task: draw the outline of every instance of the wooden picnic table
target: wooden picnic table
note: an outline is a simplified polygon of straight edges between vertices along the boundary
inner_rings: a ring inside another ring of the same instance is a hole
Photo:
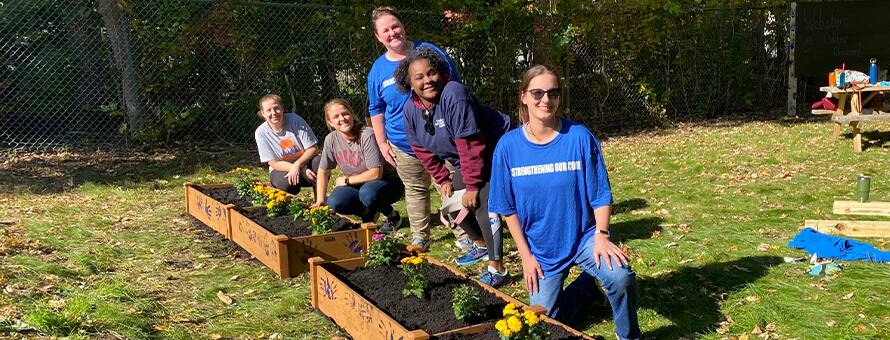
[[[890,93],[890,86],[875,86],[867,85],[861,87],[857,86],[843,89],[832,86],[821,87],[820,91],[831,93],[833,97],[837,98],[838,104],[836,110],[813,110],[812,114],[830,114],[834,125],[833,139],[837,139],[840,135],[843,124],[849,124],[853,129],[853,148],[855,152],[862,152],[861,129],[865,121],[871,121],[890,120],[890,108],[884,107],[878,110],[874,110],[870,108],[862,109],[863,104],[868,103],[879,93]],[[847,103],[849,100],[849,108]]]

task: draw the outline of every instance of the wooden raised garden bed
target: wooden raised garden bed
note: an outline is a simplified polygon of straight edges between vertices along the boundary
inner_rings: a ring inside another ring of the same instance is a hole
[[[282,278],[295,276],[308,270],[307,262],[309,258],[317,256],[329,260],[345,259],[360,256],[372,241],[371,236],[378,230],[374,222],[361,224],[342,216],[334,228],[335,232],[313,235],[305,228],[292,228],[286,225],[282,226],[288,220],[293,221],[292,216],[266,217],[265,208],[254,207],[252,208],[230,208],[231,239]]]
[[[497,339],[497,334],[492,332],[496,321],[502,317],[503,307],[509,302],[523,308],[543,312],[542,307],[532,308],[500,291],[483,284],[432,258],[428,258],[431,265],[428,275],[427,299],[400,296],[405,279],[396,266],[383,266],[371,269],[364,268],[364,258],[358,257],[350,259],[331,261],[320,258],[309,259],[311,282],[311,299],[313,307],[328,317],[357,340],[426,339],[479,339],[480,335],[492,335]],[[451,308],[451,289],[462,284],[468,284],[481,288],[486,317],[471,324],[454,318]],[[593,339],[543,315],[541,317],[553,339]]]
[[[195,185],[187,182],[184,186],[185,190],[186,212],[196,218],[214,230],[225,236],[227,239],[231,239],[230,211],[237,206],[250,206],[250,202],[244,199],[238,198],[237,194],[230,184],[202,185]],[[230,195],[234,192],[234,196]]]

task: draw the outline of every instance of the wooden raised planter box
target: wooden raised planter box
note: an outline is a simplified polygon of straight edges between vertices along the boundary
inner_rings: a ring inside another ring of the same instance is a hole
[[[244,215],[242,209],[232,208],[229,217],[231,224],[231,240],[253,255],[258,260],[283,278],[296,276],[308,270],[308,260],[313,257],[319,257],[330,260],[346,259],[360,256],[372,241],[372,235],[376,233],[377,227],[374,223],[359,223],[340,215],[340,217],[361,225],[358,229],[349,230],[309,236],[291,237],[284,235],[275,234]]]
[[[196,218],[214,230],[225,236],[227,239],[231,239],[230,211],[235,208],[235,204],[224,204],[204,193],[201,189],[215,189],[232,187],[227,184],[205,185],[196,185],[189,183],[184,184],[185,190],[186,212]]]
[[[422,329],[409,330],[355,290],[333,273],[353,270],[364,265],[364,259],[360,257],[331,261],[316,257],[309,259],[311,282],[311,302],[314,308],[334,321],[338,326],[346,331],[356,340],[390,340],[394,339],[411,340],[420,340],[441,337],[457,337],[476,334],[495,328],[492,321],[432,334]],[[538,305],[531,307],[500,291],[484,284],[433,258],[428,258],[431,265],[443,267],[458,277],[468,279],[507,303],[512,303],[524,309],[532,310],[539,314],[543,313],[544,309]],[[541,315],[542,321],[563,329],[569,334],[584,339],[593,339],[593,338],[568,327],[551,318]]]

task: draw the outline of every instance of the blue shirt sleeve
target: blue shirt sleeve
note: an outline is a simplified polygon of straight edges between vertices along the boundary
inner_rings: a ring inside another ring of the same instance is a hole
[[[502,138],[496,146],[493,157],[489,189],[489,194],[488,211],[502,215],[511,215],[517,213],[514,195],[512,188],[510,168],[507,159],[506,151],[507,147],[506,138]]]
[[[412,108],[415,105],[412,100],[409,99],[403,107],[404,124],[406,136],[406,139],[409,145],[416,146],[421,146],[421,145],[416,136],[416,125],[415,120],[417,119],[416,114],[417,110]]]
[[[612,195],[606,167],[600,144],[596,137],[587,130],[587,140],[584,144],[584,168],[587,181],[587,198],[592,209],[612,204]]]
[[[369,113],[371,117],[384,113],[386,109],[386,104],[383,99],[380,90],[381,83],[377,76],[376,68],[373,65],[369,72],[367,80],[367,90],[369,101]]]

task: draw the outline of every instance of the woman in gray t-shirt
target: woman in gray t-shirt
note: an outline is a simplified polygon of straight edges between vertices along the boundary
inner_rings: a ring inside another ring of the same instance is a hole
[[[275,188],[294,194],[299,193],[301,187],[311,187],[315,184],[316,171],[318,164],[316,136],[306,122],[297,113],[285,113],[279,95],[270,94],[263,97],[259,100],[259,110],[258,115],[265,120],[255,131],[255,139],[261,162],[269,164],[270,181]]]
[[[373,130],[358,123],[353,111],[347,102],[341,99],[332,99],[324,105],[325,121],[333,130],[325,138],[317,175],[316,192],[316,206],[325,204],[337,213],[357,215],[361,216],[363,222],[372,222],[377,212],[384,214],[384,223],[379,231],[384,232],[393,231],[399,227],[401,220],[399,213],[392,208],[392,204],[399,200],[404,193],[404,186],[393,167],[385,161],[376,143]],[[331,170],[339,166],[344,176],[335,178],[333,191],[327,196],[327,189]]]

